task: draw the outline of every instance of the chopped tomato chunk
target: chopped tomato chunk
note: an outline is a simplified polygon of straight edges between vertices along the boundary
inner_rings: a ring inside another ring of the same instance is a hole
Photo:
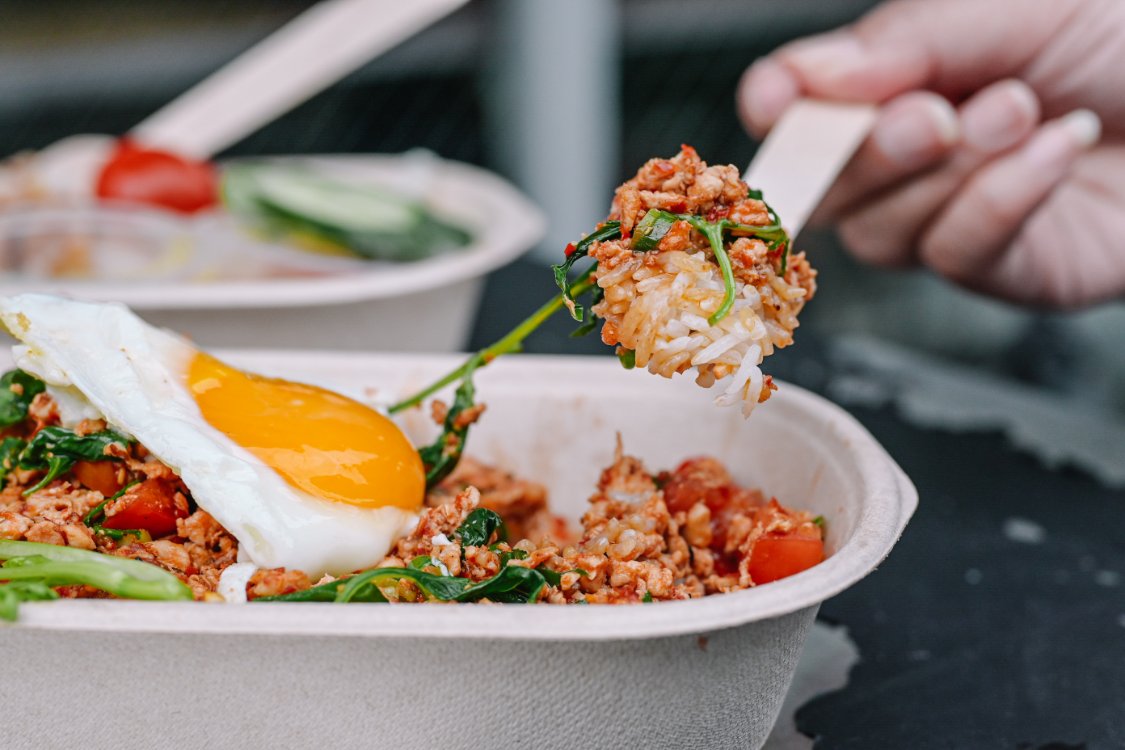
[[[73,476],[86,488],[99,492],[104,496],[109,497],[119,491],[122,485],[118,478],[118,470],[120,466],[117,462],[109,461],[78,461],[73,468]]]
[[[143,529],[149,532],[154,539],[176,533],[176,519],[188,517],[188,508],[182,494],[178,496],[175,486],[170,482],[158,479],[148,479],[128,489],[122,497],[107,506],[103,527],[113,529]]]
[[[748,570],[755,584],[767,583],[790,576],[812,567],[825,559],[823,542],[820,536],[788,535],[786,536],[765,536],[755,541],[751,554]]]

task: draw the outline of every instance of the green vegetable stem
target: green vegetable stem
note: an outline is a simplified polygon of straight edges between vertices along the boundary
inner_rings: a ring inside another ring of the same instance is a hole
[[[20,602],[56,598],[52,587],[72,585],[88,585],[120,598],[169,601],[193,599],[192,590],[175,576],[154,565],[136,560],[63,546],[22,541],[0,540],[0,580],[9,582],[0,585],[0,618],[13,620]]]

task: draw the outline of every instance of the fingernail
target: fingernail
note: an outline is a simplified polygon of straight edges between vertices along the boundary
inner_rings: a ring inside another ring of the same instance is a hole
[[[760,135],[768,131],[781,115],[785,109],[799,94],[798,87],[791,73],[776,61],[769,58],[762,58],[755,62],[747,72],[744,87],[744,112],[754,130]]]
[[[1094,145],[1100,137],[1101,125],[1099,117],[1093,111],[1083,109],[1074,111],[1043,127],[1039,133],[1029,142],[1023,157],[1040,169],[1049,170],[1065,169],[1077,153]]]
[[[811,73],[829,72],[835,75],[843,75],[866,64],[866,51],[857,39],[850,35],[840,34],[829,34],[797,42],[785,50],[786,59],[795,66]]]
[[[960,133],[959,121],[955,110],[947,101],[937,96],[926,95],[918,100],[906,102],[895,108],[876,126],[873,136],[876,144],[888,159],[905,168],[915,168],[930,162],[946,148],[958,140]]]
[[[966,144],[979,151],[986,153],[995,153],[1011,148],[1024,139],[1039,119],[1039,104],[1035,95],[1026,84],[1014,80],[995,84],[965,106],[961,115],[961,126]]]
[[[1064,127],[1074,140],[1075,144],[1082,149],[1090,148],[1100,140],[1102,126],[1100,118],[1095,112],[1087,109],[1079,109],[1073,111],[1059,119],[1060,126]]]

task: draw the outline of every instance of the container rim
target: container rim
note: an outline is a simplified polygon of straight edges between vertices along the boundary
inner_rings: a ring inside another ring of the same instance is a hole
[[[33,292],[58,294],[92,300],[121,302],[139,311],[149,310],[279,308],[345,304],[367,300],[392,298],[445,286],[483,275],[516,259],[543,238],[547,222],[541,211],[510,183],[490,171],[460,162],[438,159],[434,179],[453,194],[488,203],[489,220],[465,249],[403,264],[378,263],[369,269],[314,278],[242,280],[203,282],[178,281],[145,283],[18,279],[0,282],[0,295]],[[375,154],[260,157],[270,161],[338,163],[363,168],[384,168],[410,157],[403,155]]]
[[[653,603],[633,606],[537,607],[418,604],[407,606],[360,604],[275,603],[268,606],[95,600],[70,600],[22,604],[19,622],[6,627],[64,630],[272,635],[575,641],[629,640],[703,633],[777,617],[819,604],[864,578],[889,554],[918,504],[918,493],[911,482],[886,451],[851,415],[825,398],[785,382],[772,399],[798,414],[810,415],[831,428],[820,432],[838,446],[839,456],[859,476],[867,492],[863,510],[850,537],[824,562],[799,574],[756,588],[691,600]],[[314,361],[327,372],[352,369],[374,362],[440,368],[462,361],[459,355],[376,354],[290,350],[230,350],[217,353],[248,366],[284,372],[283,362]],[[508,378],[527,380],[537,369],[566,367],[612,378],[622,371],[615,358],[565,355],[520,355],[503,359],[485,372],[506,371]],[[652,378],[654,387],[669,387],[663,379]]]

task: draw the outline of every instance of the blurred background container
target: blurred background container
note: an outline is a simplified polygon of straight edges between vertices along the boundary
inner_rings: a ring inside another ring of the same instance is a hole
[[[548,237],[528,258],[492,276],[474,331],[473,346],[499,335],[553,290],[548,272],[534,272],[604,215],[612,187],[653,155],[672,155],[682,142],[692,143],[707,160],[747,164],[756,148],[737,122],[732,98],[740,74],[753,59],[787,40],[844,24],[876,4],[865,0],[570,0],[476,0],[244,141],[222,156],[311,153],[399,152],[418,147],[498,171],[524,189],[548,213]],[[46,145],[75,132],[120,133],[311,4],[288,0],[167,0],[153,4],[135,0],[5,0],[0,37],[0,157]],[[821,271],[822,290],[803,318],[804,332],[821,339],[860,331],[1125,412],[1125,309],[1119,303],[1078,314],[1037,313],[996,303],[954,289],[923,272],[887,272],[858,266],[845,255],[831,234],[809,232],[801,242]],[[528,343],[534,351],[606,352],[595,340],[568,341],[563,320]]]

